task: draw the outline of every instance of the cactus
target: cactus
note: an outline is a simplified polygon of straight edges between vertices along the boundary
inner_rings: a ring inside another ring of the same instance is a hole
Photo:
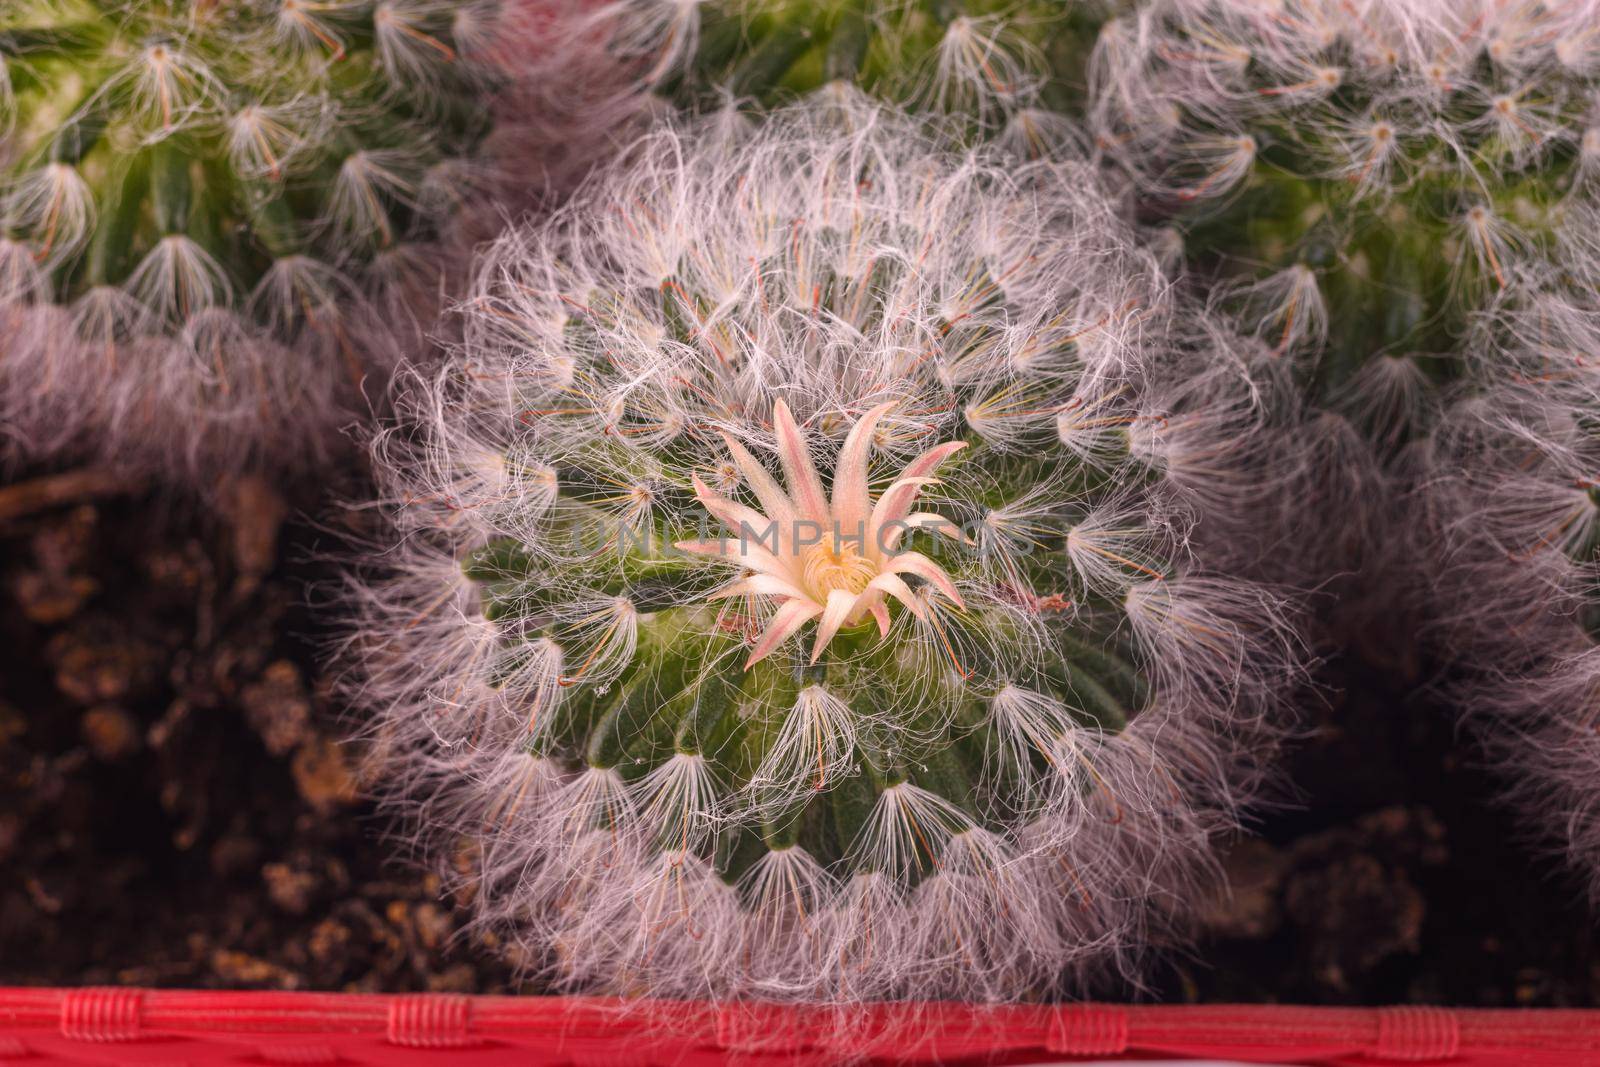
[[[6,431],[26,455],[99,448],[119,461],[150,452],[165,462],[234,463],[267,457],[313,464],[363,382],[411,351],[430,320],[440,251],[458,207],[487,177],[478,149],[490,129],[491,89],[507,75],[476,59],[493,37],[497,0],[11,0],[0,21],[0,313],[9,334],[0,345]]]
[[[1452,693],[1499,778],[1502,794],[1522,814],[1529,837],[1567,860],[1587,883],[1592,901],[1600,903],[1600,730],[1596,694],[1600,679],[1600,605],[1594,594],[1594,572],[1600,560],[1600,496],[1592,473],[1597,457],[1593,397],[1579,401],[1544,382],[1504,380],[1449,410],[1436,443],[1424,494],[1436,517],[1430,549],[1449,561],[1433,582],[1437,640],[1448,652],[1469,665]]]
[[[1593,108],[1600,57],[1593,2],[1549,5],[1322,0],[1160,0],[1103,28],[1091,75],[1095,132],[1099,147],[1134,173],[1153,211],[1181,220],[1194,261],[1222,264],[1234,287],[1219,296],[1276,350],[1314,360],[1312,390],[1322,401],[1341,404],[1387,446],[1414,435],[1434,383],[1460,375],[1459,360],[1433,358],[1458,351],[1471,315],[1515,282],[1514,262],[1552,240],[1567,202],[1590,191],[1600,158],[1600,126]]]
[[[1064,116],[1082,111],[1082,71],[1104,12],[1099,3],[1050,0],[755,0],[623,0],[612,9],[626,29],[618,37],[655,54],[656,74],[667,97],[692,110],[707,110],[729,99],[768,108],[828,86],[850,85],[917,110],[958,118],[959,122],[1005,138],[1017,150],[1032,155],[1055,151],[1076,131]]]
[[[1436,641],[1449,654],[1470,666],[1455,688],[1455,698],[1499,771],[1506,796],[1523,811],[1532,836],[1558,850],[1587,878],[1593,901],[1600,903],[1600,753],[1595,686],[1600,682],[1600,606],[1594,579],[1600,560],[1600,448],[1595,354],[1600,351],[1600,309],[1595,241],[1600,212],[1586,206],[1573,209],[1570,228],[1559,235],[1551,261],[1523,263],[1520,271],[1535,281],[1504,298],[1473,335],[1476,374],[1471,389],[1448,408],[1427,445],[1416,497],[1428,515],[1426,557],[1446,561],[1430,577]]]
[[[836,98],[783,110],[736,141],[719,124],[668,124],[547,225],[505,233],[484,262],[456,362],[408,391],[407,420],[374,448],[400,540],[377,559],[385,574],[352,578],[354,676],[382,781],[469,885],[484,919],[563,988],[675,996],[851,1001],[904,996],[997,999],[1102,980],[1206,897],[1208,843],[1256,787],[1300,653],[1283,597],[1230,574],[1228,544],[1209,544],[1206,520],[1257,490],[1258,393],[1224,333],[1178,307],[1156,264],[1115,217],[1088,167],[955,151],[894,110]]]

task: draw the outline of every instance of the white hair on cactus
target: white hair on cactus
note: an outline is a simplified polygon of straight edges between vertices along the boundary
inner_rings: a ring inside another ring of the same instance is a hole
[[[1083,131],[1072,119],[1060,112],[1038,107],[1021,107],[1010,115],[996,140],[999,148],[1021,159],[1037,159],[1081,156],[1086,154]]]
[[[1570,126],[1576,113],[1586,110],[1597,7],[1591,0],[1559,5],[1507,5],[1481,0],[1446,7],[1399,0],[1367,0],[1361,3],[1303,0],[1267,5],[1247,0],[1164,0],[1108,22],[1091,68],[1094,125],[1099,146],[1125,163],[1153,189],[1194,199],[1224,196],[1245,174],[1241,157],[1219,147],[1257,130],[1324,158],[1330,175],[1347,176],[1362,194],[1394,188],[1387,175],[1395,164],[1444,167],[1472,180],[1479,162],[1493,156],[1521,168],[1581,133]],[[1362,113],[1350,114],[1332,97],[1337,90],[1365,103]],[[1431,142],[1443,150],[1432,154],[1413,149]]]
[[[334,266],[303,253],[278,257],[264,273],[250,297],[250,311],[273,337],[288,345],[307,339],[306,335],[327,334],[337,330],[345,309],[357,296],[351,290],[351,280]]]
[[[386,576],[352,577],[351,684],[382,740],[380,781],[431,849],[468,837],[480,862],[465,872],[484,923],[529,951],[561,988],[834,1002],[917,995],[1006,999],[1124,965],[1202,896],[1209,836],[1233,825],[1278,730],[1271,721],[1302,659],[1282,596],[1230,575],[1231,545],[1207,533],[1250,487],[1267,399],[1234,346],[1250,347],[1183,302],[1117,215],[1091,167],[961,148],[894,109],[837,96],[783,111],[730,141],[716,120],[665,124],[545,223],[509,229],[485,254],[452,366],[407,378],[400,425],[377,438],[372,456],[399,539],[372,561]],[[521,797],[531,774],[511,754],[559,769],[533,812]]]
[[[820,686],[810,686],[800,692],[791,711],[784,716],[781,730],[750,779],[747,788],[759,809],[780,815],[810,793],[826,791],[842,779],[860,772],[853,764],[861,726],[849,705]]]
[[[997,108],[1004,116],[1036,96],[1043,60],[1006,17],[995,15],[961,15],[951,19],[931,57],[931,68],[919,98],[940,113],[971,113],[982,115]]]
[[[266,105],[256,102],[246,103],[225,118],[229,154],[236,172],[248,178],[277,182],[297,170],[301,162],[325,135],[325,125],[333,119],[328,113],[328,102],[312,95]]]
[[[322,16],[330,10],[326,5],[310,0],[281,0],[276,5],[274,28],[278,39],[308,53],[334,61],[345,57],[345,45],[334,28],[332,21]]]
[[[147,138],[151,140],[162,139],[198,121],[216,99],[223,95],[223,87],[204,60],[171,41],[157,40],[145,44],[129,62],[122,78],[108,83],[107,91],[126,90],[131,96],[135,115]]]
[[[6,57],[0,57],[0,135],[9,134],[16,119],[16,98],[11,67],[11,60]]]
[[[678,752],[637,782],[637,804],[643,824],[652,828],[654,839],[664,847],[671,847],[691,855],[697,853],[717,829],[722,805],[722,791],[716,780],[715,772],[702,753]]]
[[[616,0],[599,8],[593,15],[594,22],[605,29],[609,45],[625,57],[650,61],[640,76],[647,84],[656,84],[682,68],[695,53],[700,37],[703,6],[707,0]]]
[[[370,240],[380,246],[393,245],[397,236],[389,216],[392,204],[412,204],[417,194],[416,152],[399,149],[362,149],[350,153],[339,165],[336,178],[331,186],[326,207],[329,226],[342,237],[363,241]]]
[[[1041,788],[1024,791],[1036,808],[1018,813],[1033,816],[1048,810],[1060,840],[1068,840],[1072,823],[1084,814],[1083,804],[1077,803],[1093,775],[1091,757],[1097,741],[1097,732],[1079,725],[1081,714],[1055,697],[1009,682],[988,699],[988,715],[995,732],[993,744],[1004,750],[992,753],[985,761],[985,771],[1014,773],[1014,768],[1037,779]]]
[[[0,223],[13,233],[26,235],[34,246],[34,258],[49,270],[79,252],[94,226],[96,213],[91,191],[76,168],[66,163],[51,162],[27,173],[14,181],[0,196]]]
[[[116,286],[102,285],[88,289],[73,305],[74,335],[86,345],[101,347],[109,365],[115,362],[118,347],[132,338],[147,334],[152,328],[152,311],[147,305],[131,294]]]
[[[837,890],[829,871],[799,845],[768,850],[743,876],[739,887],[749,916],[739,925],[752,991],[792,997],[796,992],[814,988],[820,976],[827,973],[820,963],[827,949],[827,908]]]
[[[10,308],[31,303],[48,293],[48,285],[45,274],[33,249],[25,243],[0,236],[0,308]]]
[[[1530,837],[1576,869],[1588,888],[1591,900],[1600,901],[1600,818],[1597,814],[1596,780],[1600,777],[1600,743],[1597,739],[1597,695],[1600,691],[1600,647],[1577,626],[1569,625],[1542,631],[1547,653],[1538,664],[1508,678],[1486,680],[1474,693],[1470,712],[1490,756],[1502,774],[1503,796],[1523,814]]]
[[[429,30],[427,22],[440,20],[459,5],[433,0],[381,0],[374,7],[372,21],[379,59],[389,78],[396,83],[425,89],[431,79],[436,78],[442,64],[454,63],[459,56],[455,45]]]
[[[834,9],[788,0],[607,0],[593,15],[613,50],[633,58],[641,80],[702,113],[717,107],[724,133],[736,131],[750,105],[777,105],[799,93],[826,98],[864,93],[984,134],[1002,134],[1026,159],[1053,156],[1078,140],[1078,131],[1044,100],[1053,69],[1050,45],[1069,12],[1062,4],[896,1]],[[735,52],[728,46],[736,33],[743,47]]]
[[[1395,354],[1381,353],[1368,360],[1332,398],[1335,406],[1347,413],[1355,425],[1370,439],[1389,449],[1397,447],[1404,439],[1423,430],[1430,405],[1430,383],[1422,359],[1416,354]]]
[[[1518,258],[1520,236],[1513,225],[1495,213],[1488,204],[1472,204],[1459,216],[1458,225],[1462,239],[1457,261],[1457,275],[1465,275],[1464,266],[1469,260],[1478,269],[1471,275],[1493,281],[1495,288],[1504,289],[1510,282],[1510,269]]]
[[[1328,309],[1315,271],[1303,264],[1295,264],[1258,280],[1239,282],[1222,287],[1212,296],[1215,301],[1225,305],[1235,305],[1242,320],[1252,325],[1257,335],[1277,354],[1320,351],[1328,335]]]
[[[163,238],[156,243],[127,281],[128,291],[149,309],[156,319],[181,328],[193,314],[228,302],[232,295],[232,285],[223,264],[188,236],[174,234]]]
[[[1147,580],[1163,581],[1167,576],[1164,572],[1175,553],[1175,546],[1157,530],[1150,528],[1137,506],[1119,506],[1113,502],[1090,511],[1071,525],[1066,537],[1065,549],[1084,591],[1091,596],[1116,596],[1125,592],[1132,584]]]

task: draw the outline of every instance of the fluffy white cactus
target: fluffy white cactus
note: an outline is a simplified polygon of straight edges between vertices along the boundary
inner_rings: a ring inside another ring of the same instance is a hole
[[[772,107],[809,92],[851,86],[920,113],[950,118],[957,127],[996,136],[1021,156],[1053,154],[1080,135],[1067,113],[1081,111],[1083,68],[1107,5],[1092,0],[734,0],[612,0],[595,18],[610,28],[617,50],[642,57],[666,95],[679,104],[701,110],[727,103]]]
[[[841,1003],[884,997],[999,999],[1078,987],[1123,973],[1208,895],[1211,845],[1257,788],[1301,654],[1284,598],[1234,575],[1228,542],[1206,536],[1211,518],[1258,491],[1259,396],[1229,337],[1178,302],[1079,164],[1016,164],[932,141],[900,113],[836,98],[784,111],[734,142],[715,124],[664,128],[546,224],[506,232],[483,264],[454,364],[411,389],[405,422],[375,446],[399,537],[349,589],[356,616],[348,642],[381,782],[471,890],[483,918],[561,988],[711,998],[763,997]]]
[[[465,274],[461,210],[540,176],[524,159],[514,177],[492,164],[514,148],[525,157],[569,138],[497,104],[554,76],[580,91],[605,81],[572,61],[580,12],[567,0],[537,0],[503,7],[498,0],[130,0],[9,0],[0,11],[0,433],[8,454],[26,458],[92,455],[169,475],[255,465],[316,468],[352,413],[364,409],[398,359],[416,355],[437,314],[450,262]],[[619,108],[582,116],[585,131],[606,130]]]
[[[1591,190],[1599,156],[1600,6],[1589,0],[1553,4],[1415,0],[1158,0],[1106,25],[1094,58],[1092,113],[1098,147],[1127,168],[1153,205],[1184,220],[1193,256],[1230,259],[1238,291],[1218,294],[1279,351],[1313,358],[1319,400],[1344,403],[1387,438],[1418,431],[1427,395],[1411,383],[1458,373],[1440,354],[1456,352],[1469,316],[1507,288],[1520,252],[1552,241],[1567,203]]]
[[[1421,549],[1440,565],[1430,569],[1438,645],[1475,669],[1455,694],[1499,765],[1508,794],[1524,811],[1531,834],[1563,851],[1600,897],[1600,649],[1595,578],[1600,559],[1600,372],[1600,305],[1594,297],[1591,244],[1595,217],[1586,210],[1554,263],[1536,272],[1542,283],[1513,293],[1480,323],[1473,348],[1481,361],[1473,391],[1452,404],[1425,450],[1417,501],[1429,509],[1432,540]]]
[[[1288,427],[1284,480],[1294,484],[1261,519],[1293,553],[1276,557],[1294,565],[1267,573],[1334,593],[1338,605],[1327,616],[1335,637],[1359,636],[1424,600],[1395,594],[1419,571],[1409,538],[1417,524],[1399,503],[1410,471],[1406,446],[1428,432],[1441,404],[1441,388],[1470,374],[1473,323],[1525,282],[1526,264],[1548,253],[1592,192],[1599,124],[1600,46],[1594,0],[1552,4],[1414,0],[1152,0],[1105,24],[1092,62],[1090,112],[1097,150],[1133,181],[1143,213],[1171,221],[1197,274],[1216,279],[1209,301],[1283,361],[1282,377],[1319,415]]]

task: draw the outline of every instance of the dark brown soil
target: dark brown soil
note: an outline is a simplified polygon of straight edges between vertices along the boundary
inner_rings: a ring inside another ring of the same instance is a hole
[[[283,989],[506,992],[516,987],[491,947],[458,934],[460,919],[432,880],[389,852],[378,819],[361,801],[353,750],[339,741],[338,712],[316,650],[328,635],[307,605],[307,583],[328,577],[315,558],[328,540],[265,486],[242,482],[207,509],[168,510],[149,498],[64,486],[66,499],[0,523],[0,983],[77,985],[95,983]],[[1572,879],[1522,846],[1515,822],[1493,804],[1493,785],[1418,669],[1336,661],[1323,679],[1331,695],[1291,762],[1298,799],[1261,821],[1259,838],[1240,842],[1225,860],[1236,889],[1214,912],[1201,946],[1162,969],[1153,994],[1167,1001],[1600,1005],[1600,959],[1593,922]]]
[[[326,636],[306,607],[306,584],[326,569],[308,559],[325,536],[293,518],[286,502],[257,482],[229,488],[214,508],[169,513],[147,497],[61,507],[0,528],[0,983],[96,984],[380,991],[508,991],[509,975],[487,948],[457,942],[458,921],[431,878],[388,857],[379,820],[361,803],[354,752],[342,743],[317,649]]]
[[[1224,860],[1233,890],[1208,923],[1208,935],[1192,957],[1174,962],[1157,992],[1167,1000],[1373,1005],[1415,1003],[1484,1007],[1600,1005],[1600,937],[1576,877],[1528,842],[1520,822],[1495,802],[1496,783],[1432,686],[1357,662],[1338,661],[1325,670],[1330,703],[1314,715],[1313,735],[1290,755],[1290,774],[1299,799],[1259,821],[1259,837],[1237,842]]]

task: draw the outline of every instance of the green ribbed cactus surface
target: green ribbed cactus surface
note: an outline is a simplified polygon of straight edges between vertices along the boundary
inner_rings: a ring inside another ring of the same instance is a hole
[[[1315,394],[1324,400],[1344,392],[1377,404],[1407,376],[1374,357],[1435,356],[1458,352],[1475,316],[1521,280],[1525,264],[1548,254],[1570,204],[1591,196],[1600,149],[1594,106],[1596,41],[1582,5],[1520,7],[1475,2],[1437,8],[1392,0],[1360,5],[1297,0],[1274,12],[1243,0],[1157,0],[1105,25],[1095,56],[1092,112],[1099,149],[1128,168],[1142,190],[1147,211],[1181,226],[1191,260],[1209,277],[1220,273],[1243,291],[1240,307],[1271,346],[1317,360]],[[1425,359],[1418,374],[1436,381],[1459,375],[1460,359]]]
[[[14,0],[0,8],[0,387],[0,436],[23,457],[97,456],[171,480],[235,468],[282,470],[314,466],[338,449],[338,433],[399,361],[423,354],[450,264],[463,256],[458,221],[501,189],[483,151],[503,71],[479,60],[496,45],[498,0]]]
[[[0,15],[0,59],[6,75],[5,228],[49,270],[52,298],[66,301],[98,286],[130,287],[155,313],[176,319],[209,304],[243,306],[256,298],[266,316],[297,316],[307,308],[259,288],[287,259],[308,257],[355,272],[403,240],[436,231],[490,122],[479,93],[486,75],[463,56],[460,35],[489,13],[481,3],[337,2],[254,0],[99,2],[94,0],[19,0]],[[309,265],[297,279],[306,290],[324,279]]]
[[[769,107],[831,84],[849,84],[880,97],[997,126],[1015,120],[1041,138],[1060,132],[1062,114],[1082,111],[1085,63],[1104,12],[1097,3],[1061,3],[1054,0],[902,0],[715,0],[697,6],[692,19],[667,33],[694,44],[683,69],[664,86],[678,102],[699,107],[716,104],[725,94]]]

